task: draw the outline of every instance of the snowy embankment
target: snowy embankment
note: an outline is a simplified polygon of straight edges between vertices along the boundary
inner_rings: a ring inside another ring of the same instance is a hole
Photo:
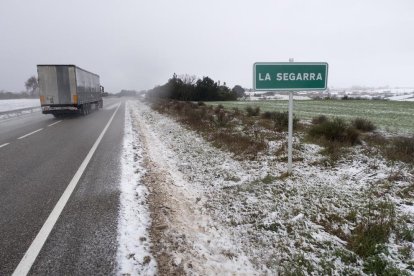
[[[8,100],[0,100],[0,112],[4,112],[16,110],[25,108],[29,108],[33,107],[34,108],[39,107],[40,109],[40,103],[39,99],[10,99]]]
[[[375,256],[380,259],[364,260],[349,249],[350,235],[369,216],[381,212],[381,221],[391,219],[412,230],[414,221],[412,191],[414,180],[414,171],[410,167],[400,163],[389,163],[373,151],[369,157],[362,153],[367,150],[363,145],[356,147],[333,167],[326,165],[325,157],[319,154],[321,147],[310,144],[297,144],[299,137],[295,137],[294,170],[292,177],[284,175],[286,168],[285,157],[275,153],[284,147],[284,141],[269,141],[269,152],[255,160],[237,161],[229,154],[214,147],[195,132],[187,129],[169,117],[157,113],[141,102],[133,101],[128,104],[134,126],[142,143],[146,173],[143,181],[149,190],[149,201],[152,223],[150,234],[153,245],[152,252],[157,260],[160,274],[226,275],[230,274],[243,275],[284,274],[288,273],[310,275],[340,275],[347,274],[364,275],[364,269],[379,260],[397,269],[407,269],[407,259],[399,252],[411,252],[406,256],[411,256],[414,245],[412,241],[391,236],[385,245],[387,250]]]
[[[142,164],[143,160],[143,153],[142,144],[137,133],[137,129],[133,127],[131,120],[130,110],[127,103],[125,114],[125,123],[123,147],[121,162],[122,173],[120,184],[120,212],[118,226],[118,274],[123,275],[154,275],[156,272],[156,262],[149,251],[151,245],[148,232],[151,223],[147,204],[148,190],[146,186],[142,184],[142,176],[146,173]]]
[[[39,99],[12,99],[8,100],[0,100],[0,120],[19,116],[24,114],[28,114],[33,112],[40,111],[40,104]]]

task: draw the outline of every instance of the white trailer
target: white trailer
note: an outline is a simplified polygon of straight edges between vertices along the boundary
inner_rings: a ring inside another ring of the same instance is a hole
[[[105,91],[100,84],[99,75],[89,72],[74,65],[37,65],[40,101],[43,114],[52,114],[55,116],[68,113],[79,113],[85,115],[89,113],[94,106],[96,110],[103,107],[102,93]]]

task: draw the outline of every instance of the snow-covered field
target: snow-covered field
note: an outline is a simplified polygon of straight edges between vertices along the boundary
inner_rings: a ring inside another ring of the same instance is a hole
[[[152,221],[150,232],[153,246],[152,252],[164,272],[192,275],[273,275],[281,274],[308,275],[363,275],[376,264],[384,264],[384,268],[405,271],[408,275],[414,273],[414,244],[412,238],[414,226],[414,168],[402,163],[385,161],[377,152],[369,152],[365,145],[357,146],[333,167],[326,165],[325,157],[319,154],[321,147],[311,144],[298,143],[302,137],[295,137],[294,162],[293,176],[286,176],[285,155],[276,154],[284,145],[284,141],[269,141],[269,152],[260,156],[257,160],[237,160],[230,154],[214,147],[195,132],[187,129],[172,119],[154,111],[140,101],[131,101],[128,105],[135,131],[140,135],[143,146],[135,151],[138,155],[146,156],[147,161],[143,163],[146,170],[145,182],[149,190],[149,203]],[[372,258],[364,258],[352,251],[350,243],[355,242],[357,230],[365,224],[377,222],[393,224],[392,232],[384,244]],[[400,232],[408,233],[409,237],[401,238]]]
[[[40,101],[37,99],[11,99],[9,100],[0,100],[0,120],[2,120],[27,114],[34,112],[40,111]]]
[[[25,108],[36,107],[40,107],[40,103],[39,99],[10,99],[8,100],[0,100],[0,112],[11,111]]]

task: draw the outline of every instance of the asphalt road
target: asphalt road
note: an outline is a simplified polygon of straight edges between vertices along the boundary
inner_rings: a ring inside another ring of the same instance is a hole
[[[11,275],[26,252],[90,150],[114,113],[119,103],[121,104],[113,120],[81,177],[76,187],[31,268],[29,275],[103,275],[114,274],[116,268],[117,228],[119,197],[119,159],[122,147],[125,105],[121,99],[104,99],[104,108],[84,117],[80,116],[67,117],[56,119],[52,116],[36,113],[0,122],[0,275]]]

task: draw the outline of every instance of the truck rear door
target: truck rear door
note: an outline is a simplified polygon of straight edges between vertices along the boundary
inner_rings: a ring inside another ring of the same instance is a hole
[[[37,68],[38,72],[39,82],[39,91],[41,103],[43,105],[64,105],[73,104],[73,97],[76,93],[75,67],[71,66],[67,66],[39,65]]]

